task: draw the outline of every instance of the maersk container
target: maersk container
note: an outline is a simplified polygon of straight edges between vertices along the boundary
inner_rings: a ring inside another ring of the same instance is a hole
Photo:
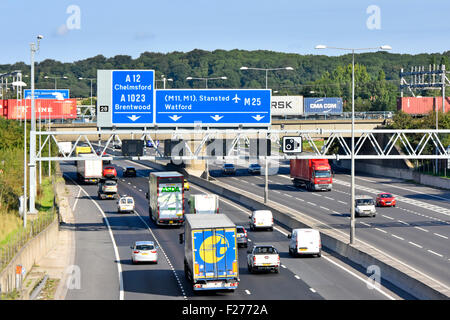
[[[184,268],[186,278],[192,283],[194,291],[205,290],[234,290],[238,288],[239,278],[238,250],[236,234],[236,226],[225,214],[197,215],[186,215],[184,231],[184,242],[185,247]]]
[[[54,100],[56,99],[35,99],[35,111],[36,119],[50,119],[74,119],[77,117],[77,110],[76,99]],[[16,120],[25,118],[25,110],[26,108],[26,119],[31,120],[31,99],[25,99],[20,100],[14,99],[9,99],[7,100],[3,100],[3,116],[8,119]]]
[[[402,111],[408,114],[415,115],[425,115],[432,111],[433,111],[437,108],[442,113],[442,97],[404,97],[397,99],[397,109]],[[445,103],[445,112],[448,112],[450,109],[450,98],[446,96]]]

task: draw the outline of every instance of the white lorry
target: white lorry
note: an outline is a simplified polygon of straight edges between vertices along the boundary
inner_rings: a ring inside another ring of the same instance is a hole
[[[274,271],[275,273],[279,273],[280,263],[280,259],[279,254],[277,250],[274,246],[270,245],[256,245],[247,251],[248,255],[247,256],[247,263],[249,272],[253,273],[254,271],[259,270]]]
[[[85,160],[77,161],[77,174],[79,182],[88,183],[97,183],[102,177],[103,164],[101,159],[87,159]],[[93,154],[79,154],[78,157],[90,157],[92,158],[96,156]]]
[[[219,214],[219,196],[214,194],[194,194],[189,196],[188,202],[190,209],[189,213],[196,214]]]
[[[184,222],[184,176],[178,172],[172,171],[167,172],[151,172],[149,178],[149,192],[145,195],[149,201],[149,217],[158,225],[182,225]]]

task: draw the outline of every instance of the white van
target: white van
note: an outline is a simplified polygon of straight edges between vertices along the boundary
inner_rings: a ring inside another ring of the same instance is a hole
[[[258,228],[264,228],[269,229],[273,232],[273,222],[274,224],[272,212],[269,210],[255,210],[257,211],[253,211],[251,216],[249,217],[250,221],[250,230],[254,230]]]
[[[289,249],[289,254],[293,256],[297,255],[310,254],[317,255],[319,258],[321,255],[321,239],[319,231],[314,229],[308,228],[304,228],[300,229],[293,229],[292,234],[288,235],[288,238],[290,238]]]

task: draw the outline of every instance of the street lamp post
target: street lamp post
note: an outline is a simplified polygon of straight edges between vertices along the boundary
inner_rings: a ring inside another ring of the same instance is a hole
[[[374,48],[344,48],[332,47],[324,45],[317,45],[314,49],[334,49],[352,51],[352,109],[351,132],[351,209],[350,232],[350,244],[354,244],[355,238],[355,170],[354,137],[354,119],[355,121],[354,112],[355,90],[354,62],[356,60],[354,59],[355,51],[371,50],[375,50],[379,49],[384,50],[389,50],[393,49],[390,46],[386,45]]]
[[[239,69],[242,70],[254,70],[265,71],[265,88],[268,89],[268,72],[270,71],[285,70],[295,70],[291,67],[273,68],[256,68],[243,66]],[[265,178],[264,199],[264,203],[268,203],[268,195],[269,191],[268,184],[268,164],[267,155],[265,158]]]
[[[96,78],[86,78],[80,77],[77,79],[82,80],[89,80],[90,82],[90,103],[92,109],[93,103],[93,89],[92,82],[96,80]],[[91,114],[91,118],[92,120],[92,116]]]
[[[30,165],[29,163],[30,171],[30,193],[29,197],[30,201],[29,212],[33,214],[36,213],[35,202],[35,198],[37,193],[36,186],[36,135],[35,137],[36,129],[35,99],[34,95],[35,85],[35,65],[34,57],[35,53],[39,50],[40,45],[40,41],[44,37],[38,34],[37,39],[37,46],[34,42],[30,44],[31,58],[30,57],[31,63],[31,121],[30,144]]]
[[[163,75],[161,75],[161,80],[155,80],[156,82],[161,81],[163,82],[163,89],[166,89],[166,82],[168,81],[173,82],[173,79],[171,78],[167,78]]]
[[[295,70],[291,67],[275,68],[256,68],[243,66],[243,67],[240,68],[240,70],[256,70],[265,71],[265,88],[268,89],[268,71],[286,70]]]
[[[199,78],[195,77],[187,77],[186,80],[204,80],[205,82],[205,88],[208,89],[208,80],[214,80],[218,79],[227,80],[227,77],[225,76],[221,76],[223,77],[202,77]]]

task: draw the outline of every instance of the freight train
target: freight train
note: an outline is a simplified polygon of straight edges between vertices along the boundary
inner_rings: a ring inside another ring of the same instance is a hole
[[[62,100],[50,99],[35,99],[35,109],[36,119],[52,119],[50,120],[59,119],[76,119],[77,115],[77,106],[76,99],[66,99]],[[0,116],[9,119],[15,120],[24,119],[25,115],[27,120],[31,120],[31,99],[25,99],[20,100],[14,99],[6,99],[4,100],[0,100]]]

